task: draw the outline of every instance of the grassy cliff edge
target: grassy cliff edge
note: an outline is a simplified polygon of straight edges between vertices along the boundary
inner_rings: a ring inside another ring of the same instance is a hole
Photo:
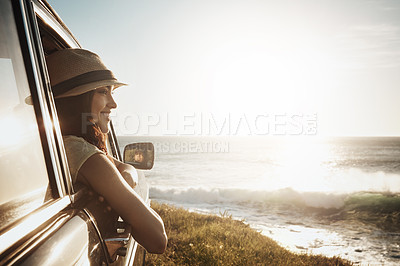
[[[151,206],[162,218],[164,222],[169,241],[167,249],[165,253],[161,255],[147,254],[146,259],[146,265],[253,265],[257,264],[262,265],[353,265],[349,261],[336,257],[330,258],[319,255],[295,254],[281,247],[274,241],[258,232],[242,222],[228,217],[221,217],[214,215],[207,215],[190,212],[181,208],[177,208],[170,205],[157,203],[153,201]]]

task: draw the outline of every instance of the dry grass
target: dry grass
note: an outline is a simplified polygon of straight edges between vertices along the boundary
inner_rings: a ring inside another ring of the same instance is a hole
[[[164,222],[169,241],[167,249],[165,253],[161,255],[146,254],[146,265],[352,265],[351,263],[342,259],[337,257],[329,258],[322,256],[316,256],[303,254],[299,255],[288,251],[280,246],[273,240],[252,229],[247,225],[240,221],[234,220],[230,217],[221,217],[214,215],[206,215],[189,212],[183,209],[164,204],[159,204],[153,201],[152,206],[156,212],[160,214]]]

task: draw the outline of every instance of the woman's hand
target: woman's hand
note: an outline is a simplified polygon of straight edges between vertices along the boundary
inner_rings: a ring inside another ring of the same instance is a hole
[[[120,173],[126,182],[133,188],[138,184],[138,175],[136,169],[132,166],[128,164],[122,162],[114,158],[109,155],[106,156],[114,163]]]
[[[127,183],[133,188],[138,184],[138,175],[136,169],[130,165],[126,164],[124,164],[117,168],[120,172],[120,173]]]

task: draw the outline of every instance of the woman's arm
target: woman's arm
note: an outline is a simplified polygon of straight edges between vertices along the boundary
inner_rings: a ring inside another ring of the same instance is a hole
[[[96,192],[105,198],[112,208],[127,222],[132,226],[132,234],[136,241],[144,247],[149,253],[164,253],[167,243],[167,238],[162,220],[156,212],[146,205],[140,197],[124,179],[115,165],[103,154],[93,154],[80,168],[79,173],[92,188]]]

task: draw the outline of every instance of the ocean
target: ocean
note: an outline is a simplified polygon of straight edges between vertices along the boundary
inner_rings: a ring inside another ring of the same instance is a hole
[[[340,137],[335,138],[301,137],[230,137],[120,136],[121,151],[127,143],[150,141],[155,145],[156,157],[153,169],[145,172],[150,187],[150,198],[159,202],[171,204],[201,213],[211,213],[219,215],[230,215],[236,219],[242,220],[253,228],[278,242],[281,246],[298,253],[322,254],[328,256],[339,256],[362,265],[400,265],[400,137]]]

